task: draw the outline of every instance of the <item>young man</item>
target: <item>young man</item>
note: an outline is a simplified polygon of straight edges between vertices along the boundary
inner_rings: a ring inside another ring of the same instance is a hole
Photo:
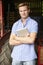
[[[38,23],[34,20],[29,17],[30,9],[29,5],[27,4],[29,3],[23,2],[25,3],[20,3],[18,6],[19,13],[21,17],[21,19],[20,19],[13,24],[15,25],[13,25],[11,33],[9,43],[11,44],[9,45],[14,45],[14,47],[11,55],[12,59],[12,65],[35,65],[35,59],[37,58],[34,47],[34,42],[36,38],[38,29]],[[27,35],[24,37],[20,37],[16,35],[16,31],[20,29],[24,29],[27,28],[28,30],[28,35]]]

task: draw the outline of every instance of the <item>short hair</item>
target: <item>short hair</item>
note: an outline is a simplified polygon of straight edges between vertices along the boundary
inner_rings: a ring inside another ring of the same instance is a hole
[[[30,9],[30,6],[28,2],[21,2],[23,3],[19,3],[17,8],[19,9],[19,7],[26,6],[27,6],[28,9]]]

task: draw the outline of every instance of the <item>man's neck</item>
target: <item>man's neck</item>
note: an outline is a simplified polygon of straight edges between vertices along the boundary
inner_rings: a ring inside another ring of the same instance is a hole
[[[25,24],[26,22],[27,17],[26,19],[22,18],[21,19],[22,23]]]

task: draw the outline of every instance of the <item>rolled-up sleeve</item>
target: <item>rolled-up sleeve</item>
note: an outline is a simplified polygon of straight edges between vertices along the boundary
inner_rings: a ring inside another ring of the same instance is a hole
[[[32,24],[31,28],[31,32],[36,32],[37,34],[38,30],[38,23],[33,23],[35,24]]]

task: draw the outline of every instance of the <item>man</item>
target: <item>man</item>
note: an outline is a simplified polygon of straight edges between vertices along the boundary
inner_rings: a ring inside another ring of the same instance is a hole
[[[18,6],[19,13],[21,17],[21,19],[20,19],[14,23],[12,29],[9,42],[11,44],[9,45],[14,45],[14,47],[11,55],[12,59],[12,65],[35,65],[35,59],[37,58],[34,47],[34,43],[37,35],[38,27],[38,23],[34,20],[29,17],[30,9],[30,8],[27,2],[23,2],[25,3],[20,3]],[[16,35],[16,31],[20,29],[23,29],[26,28],[28,29],[28,35],[27,35],[24,37],[20,37]]]

